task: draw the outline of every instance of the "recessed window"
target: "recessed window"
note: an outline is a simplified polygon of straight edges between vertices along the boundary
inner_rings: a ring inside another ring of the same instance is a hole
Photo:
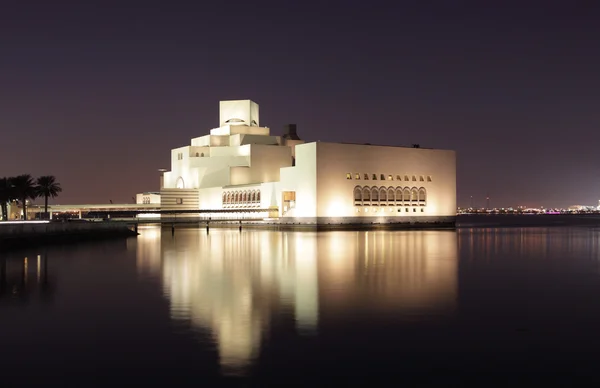
[[[396,180],[401,181],[402,179],[400,175],[396,175]]]
[[[377,180],[377,175],[376,174],[372,174],[372,180]]]
[[[358,173],[355,174],[355,179],[358,180],[360,180],[360,174]]]
[[[365,173],[364,176],[364,180],[369,180],[369,178],[368,174]]]
[[[424,176],[420,176],[420,179],[418,179],[422,182],[425,181]]]
[[[391,181],[393,180],[393,176],[392,175],[388,175],[388,180]]]
[[[197,151],[195,155],[197,157],[199,157],[199,153]]]
[[[401,211],[400,207],[398,210],[397,208],[397,212],[401,212]]]
[[[425,209],[421,208],[421,212],[424,212],[424,210]]]
[[[404,178],[405,181],[409,181],[409,176],[407,175],[405,175]]]
[[[364,211],[364,212],[368,212],[369,210],[369,208],[365,208]]]
[[[359,213],[360,212],[360,208],[356,208],[356,213]]]
[[[385,180],[385,175],[383,174],[380,175],[380,180]]]
[[[412,181],[417,181],[417,180],[416,176],[412,176]]]
[[[183,198],[176,198],[176,204],[183,204]]]
[[[405,208],[405,211],[408,212],[409,212],[409,208]]]
[[[413,212],[416,212],[416,208],[413,208]]]
[[[431,176],[427,176],[427,181],[430,182],[432,181]]]
[[[347,180],[351,180],[352,178],[352,174],[350,173],[346,173],[346,178]]]

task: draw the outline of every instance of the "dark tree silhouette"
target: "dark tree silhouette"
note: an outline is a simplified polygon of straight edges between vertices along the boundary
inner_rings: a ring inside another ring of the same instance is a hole
[[[0,180],[0,203],[2,219],[4,220],[8,220],[8,203],[14,199],[14,190],[10,181],[11,178],[2,177]]]
[[[32,176],[29,174],[23,174],[9,179],[9,183],[13,186],[15,197],[22,201],[23,211],[23,219],[27,221],[27,208],[26,199],[35,199],[37,196],[37,189],[34,183]]]
[[[49,197],[53,198],[57,197],[60,192],[62,192],[62,189],[60,185],[56,180],[54,176],[49,175],[47,176],[41,176],[37,178],[36,182],[37,184],[36,189],[38,197],[44,197],[44,217],[48,218],[48,199]]]

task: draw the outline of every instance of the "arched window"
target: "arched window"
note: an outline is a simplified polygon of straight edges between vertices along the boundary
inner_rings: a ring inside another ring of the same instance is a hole
[[[201,153],[200,156],[203,157],[205,156],[204,153]]]
[[[403,200],[406,204],[406,202],[410,202],[410,189],[407,187],[403,189]]]
[[[393,187],[389,187],[387,193],[387,197],[388,203],[394,202],[395,198],[394,192],[395,194],[395,192]]]
[[[354,194],[353,192],[355,206],[356,205],[360,205],[362,202],[362,189],[360,186],[356,186],[354,189]]]
[[[363,201],[369,201],[371,200],[371,196],[370,194],[371,192],[369,187],[364,187],[363,190]]]
[[[261,200],[261,193],[259,190],[257,193],[257,202],[261,203],[260,202]]]
[[[222,203],[225,204],[227,203],[227,194],[224,192],[223,191],[222,198]]]
[[[380,174],[380,180],[385,180],[385,175],[384,174]]]
[[[403,197],[402,194],[402,188],[400,187],[396,187],[395,192],[395,196],[396,202],[402,202]]]
[[[182,177],[179,177],[176,182],[176,188],[181,189],[185,188],[185,186],[184,181]]]
[[[243,192],[242,197],[242,203],[246,203],[247,201],[247,192]]]
[[[379,196],[380,204],[383,205],[387,205],[387,190],[385,187],[381,187],[379,190]]]
[[[373,187],[371,190],[371,201],[374,202],[378,202],[379,200],[379,191],[377,187]]]
[[[252,194],[252,203],[255,203],[256,201],[256,191],[253,191]]]
[[[229,192],[228,191],[227,196],[226,202],[228,205],[231,204],[232,200],[231,196],[231,192]]]
[[[195,155],[197,157],[199,157],[200,156],[198,152],[196,152]]]
[[[418,200],[418,189],[414,187],[411,190],[411,202],[417,202]]]
[[[236,192],[233,194],[234,198],[234,204],[240,203],[239,202],[239,194],[240,193]]]
[[[426,204],[426,189],[422,187],[419,190],[418,195],[419,204],[424,205]]]

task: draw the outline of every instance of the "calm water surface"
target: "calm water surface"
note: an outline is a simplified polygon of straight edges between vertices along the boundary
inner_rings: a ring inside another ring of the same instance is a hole
[[[65,246],[9,253],[1,256],[0,315],[0,377],[2,385],[74,383],[79,386],[104,386],[111,384],[194,386],[324,385],[333,382],[349,383],[474,384],[511,385],[529,383],[573,384],[600,382],[600,275],[600,231],[592,228],[548,228],[462,229],[450,231],[348,232],[286,232],[188,229],[179,229],[173,237],[169,229],[146,227],[137,239]]]

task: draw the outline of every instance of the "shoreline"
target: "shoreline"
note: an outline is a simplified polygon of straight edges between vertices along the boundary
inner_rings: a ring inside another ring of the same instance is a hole
[[[326,224],[262,222],[254,220],[245,221],[225,221],[213,220],[209,222],[205,220],[182,220],[174,223],[170,221],[143,222],[136,225],[159,225],[164,229],[194,228],[208,229],[215,228],[222,229],[288,231],[324,232],[329,231],[430,231],[441,230],[448,231],[455,230],[493,228],[577,227],[600,227],[600,214],[525,215],[503,214],[463,214],[456,216],[455,222],[404,222],[382,223],[338,223]],[[59,244],[65,244],[112,239],[134,237],[138,235],[136,226],[133,221],[121,219],[101,222],[93,221],[41,222],[0,222],[0,252],[8,250]]]
[[[0,221],[0,252],[8,250],[58,244],[74,243],[86,241],[95,241],[109,239],[133,237],[138,235],[138,233],[129,229],[126,224],[118,223],[78,222],[63,222],[31,223],[26,222],[20,223],[10,223],[2,224]]]

